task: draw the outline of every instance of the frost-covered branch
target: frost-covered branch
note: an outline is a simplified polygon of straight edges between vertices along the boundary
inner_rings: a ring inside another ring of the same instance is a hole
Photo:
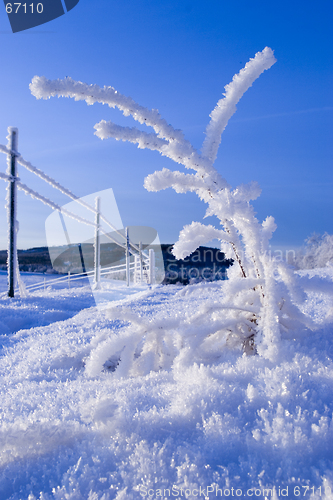
[[[126,117],[130,115],[138,122],[153,128],[154,133],[147,133],[137,128],[122,127],[104,120],[95,125],[96,135],[103,139],[109,137],[138,144],[139,148],[155,150],[196,173],[189,174],[164,168],[147,176],[145,180],[145,188],[150,191],[157,191],[172,187],[177,193],[194,192],[208,205],[206,215],[217,217],[221,225],[221,229],[195,222],[183,228],[172,252],[178,258],[183,258],[195,251],[198,246],[217,238],[221,243],[221,250],[228,248],[228,255],[238,263],[228,271],[229,281],[223,285],[224,296],[219,309],[215,303],[208,311],[198,313],[193,326],[193,317],[177,321],[177,333],[181,338],[178,345],[186,346],[176,359],[184,361],[184,356],[196,360],[201,360],[200,349],[211,349],[213,344],[217,354],[222,346],[241,341],[247,354],[255,351],[252,341],[255,336],[259,353],[271,359],[276,359],[281,332],[286,328],[296,328],[301,324],[313,328],[294,301],[302,302],[305,298],[287,267],[268,259],[269,248],[268,243],[276,227],[273,217],[268,217],[261,224],[257,219],[251,201],[257,198],[261,191],[257,183],[241,184],[233,190],[213,166],[221,140],[221,136],[241,97],[264,71],[276,62],[272,49],[266,47],[262,52],[258,52],[232,80],[225,88],[225,93],[211,113],[201,154],[185,139],[183,133],[167,124],[157,111],[144,108],[128,97],[123,96],[111,87],[100,88],[96,85],[88,85],[68,79],[50,81],[43,77],[34,77],[30,89],[35,97],[46,99],[52,96],[72,97],[76,100],[85,100],[89,105],[97,102],[120,109]],[[130,373],[134,362],[138,367],[144,358],[154,359],[150,369],[158,369],[164,359],[167,367],[174,356],[174,325],[149,325],[130,320],[133,324],[126,332],[124,339],[114,338],[106,349],[111,353],[128,344],[122,356],[123,373]],[[98,353],[98,365],[104,356],[102,347]],[[145,338],[144,346],[141,351],[142,334]]]
[[[144,182],[144,186],[148,191],[155,192],[171,187],[178,193],[185,193],[189,191],[194,191],[207,190],[207,184],[201,176],[193,174],[185,174],[178,171],[170,171],[169,169],[163,168],[163,169],[147,176]]]
[[[234,76],[232,82],[225,86],[225,90],[224,97],[218,101],[217,105],[211,114],[211,120],[206,129],[206,138],[203,144],[202,150],[203,156],[209,159],[212,165],[214,163],[220,143],[222,134],[229,120],[236,110],[236,105],[243,95],[260,75],[265,70],[269,69],[276,61],[273,52],[270,48],[266,47],[262,52],[258,52],[245,66],[239,73]]]
[[[198,222],[192,222],[192,224],[184,227],[180,233],[178,242],[174,246],[172,252],[177,259],[184,259],[196,250],[201,245],[203,245],[214,239],[224,240],[225,241],[230,242],[230,236],[225,231],[217,229],[211,225],[206,226]]]
[[[38,99],[47,99],[53,96],[74,98],[76,101],[83,100],[89,105],[96,103],[106,104],[111,108],[117,108],[122,111],[125,116],[131,116],[140,123],[152,127],[159,136],[171,141],[176,140],[180,142],[184,141],[183,133],[179,130],[176,130],[161,117],[157,110],[150,110],[138,104],[131,98],[123,95],[109,85],[102,88],[97,85],[89,85],[82,82],[74,81],[70,76],[63,79],[49,80],[44,77],[35,76],[29,86],[32,94]]]
[[[164,139],[159,138],[155,133],[148,133],[141,131],[136,128],[123,127],[115,124],[112,122],[103,120],[94,126],[96,130],[95,135],[102,139],[106,139],[111,137],[117,140],[128,141],[128,142],[137,143],[140,149],[145,149],[145,148],[162,152],[163,148],[169,143]]]
[[[122,95],[112,87],[107,87],[101,88],[96,85],[90,85],[80,82],[75,81],[69,77],[63,79],[49,80],[44,77],[35,76],[32,80],[30,87],[31,93],[38,99],[47,99],[53,96],[70,97],[76,100],[85,100],[89,106],[97,102],[105,104],[112,108],[116,107],[122,111],[125,116],[131,116],[140,123],[152,127],[159,138],[165,139],[170,142],[177,142],[187,148],[187,154],[192,154],[194,150],[188,141],[186,141],[182,131],[176,130],[161,117],[157,110],[150,110],[136,103],[132,98]]]
[[[190,142],[185,139],[182,131],[176,130],[161,117],[157,110],[150,110],[138,104],[131,98],[121,94],[112,87],[107,87],[101,88],[96,85],[90,85],[80,82],[75,81],[67,76],[65,79],[49,80],[44,77],[35,76],[32,80],[30,87],[31,93],[38,99],[47,99],[53,96],[64,97],[70,97],[76,100],[85,100],[89,106],[97,102],[105,104],[112,108],[116,107],[122,111],[125,116],[131,116],[141,124],[144,124],[153,128],[158,138],[166,141],[162,154],[170,158],[177,163],[183,164],[186,168],[190,168],[203,173],[210,171],[210,167],[206,159],[200,156]],[[139,142],[132,140],[135,133],[139,136],[140,131],[136,129],[125,137],[124,131],[120,132],[119,128],[113,129],[114,135],[111,132],[111,127],[108,132],[108,137],[120,138],[123,140],[131,140],[131,142]],[[98,134],[105,127],[102,121],[95,126]],[[122,137],[117,137],[120,133]]]
[[[140,123],[152,127],[156,134],[148,134],[136,128],[121,127],[113,123],[103,120],[95,125],[96,135],[102,138],[111,137],[136,143],[141,148],[155,149],[165,156],[195,171],[197,175],[186,175],[180,172],[171,172],[167,168],[146,178],[145,185],[148,190],[157,190],[172,187],[178,192],[195,191],[202,200],[209,204],[207,215],[214,214],[219,218],[229,236],[235,259],[238,263],[244,277],[246,276],[245,265],[241,258],[242,252],[239,234],[243,236],[246,254],[252,259],[256,274],[260,276],[261,268],[257,253],[250,250],[252,243],[261,231],[257,226],[252,207],[249,206],[249,201],[256,198],[261,192],[256,185],[241,186],[232,192],[226,181],[219,174],[213,166],[222,133],[229,119],[235,111],[237,102],[260,74],[274,64],[275,60],[272,49],[266,47],[263,51],[256,54],[225,88],[225,94],[211,114],[211,121],[207,128],[203,149],[203,155],[199,155],[193,146],[184,137],[182,131],[176,130],[161,117],[157,110],[150,110],[138,104],[132,99],[121,94],[112,87],[103,87],[77,82],[68,77],[62,80],[48,80],[44,77],[34,77],[30,85],[31,92],[38,99],[47,99],[53,96],[71,97],[77,100],[84,100],[90,105],[97,102],[119,109],[127,116],[131,116]]]

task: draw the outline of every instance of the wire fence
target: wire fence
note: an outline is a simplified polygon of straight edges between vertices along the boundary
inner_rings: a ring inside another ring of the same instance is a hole
[[[46,280],[46,278],[42,281],[37,283],[26,286],[26,290],[31,291],[35,291],[41,289],[45,289],[53,285],[58,284],[65,284],[70,288],[72,282],[86,279],[93,280],[94,276],[94,270],[83,273],[79,273],[71,274],[70,272],[66,275],[53,279]],[[115,266],[111,266],[101,269],[100,273],[102,277],[109,277],[114,274],[126,271],[126,264],[122,264]],[[134,262],[130,266],[130,270],[134,272],[135,266]]]
[[[69,287],[71,281],[87,278],[94,279],[95,286],[99,286],[101,276],[113,274],[125,270],[127,286],[130,282],[130,273],[133,272],[135,281],[146,282],[152,284],[154,280],[155,262],[153,250],[149,249],[149,254],[142,249],[141,243],[137,244],[130,240],[127,228],[124,234],[119,230],[101,213],[99,200],[97,196],[95,208],[79,197],[23,158],[17,150],[18,138],[18,129],[9,126],[8,131],[8,146],[0,145],[0,152],[7,154],[7,173],[0,173],[0,179],[8,182],[8,189],[9,193],[7,207],[9,226],[8,255],[8,297],[14,297],[15,290],[15,276],[18,283],[18,289],[23,296],[28,290],[33,291],[45,287],[45,281],[34,285],[25,286],[21,280],[19,271],[17,254],[16,237],[18,226],[16,218],[17,202],[16,190],[20,189],[33,198],[42,202],[54,210],[58,211],[63,221],[63,215],[74,219],[78,222],[91,226],[95,228],[94,259],[94,270],[77,274],[72,279],[69,275],[47,281],[49,287],[51,282],[58,283],[68,279]],[[21,182],[17,174],[17,162],[62,193],[95,214],[95,223],[60,206],[48,198],[30,188]],[[126,264],[101,269],[100,262],[100,233],[125,251]],[[121,241],[109,234],[101,225],[101,220],[117,234]],[[131,254],[135,257],[134,264],[130,258]]]

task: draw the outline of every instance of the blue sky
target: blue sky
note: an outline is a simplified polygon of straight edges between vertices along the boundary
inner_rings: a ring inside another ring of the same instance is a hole
[[[277,63],[260,77],[243,97],[223,136],[215,166],[232,186],[253,180],[259,181],[263,194],[254,204],[259,219],[274,215],[278,228],[271,242],[277,246],[299,246],[311,233],[333,233],[332,124],[332,2],[289,2],[172,0],[163,2],[148,0],[96,1],[80,0],[79,4],[64,16],[37,28],[13,34],[3,7],[0,12],[0,34],[2,69],[0,84],[0,144],[6,144],[7,126],[16,126],[19,130],[19,150],[23,157],[80,196],[109,188],[113,189],[124,225],[146,225],[156,228],[163,243],[175,242],[181,228],[195,220],[202,221],[206,207],[194,194],[179,195],[170,190],[151,194],[142,187],[145,176],[164,167],[178,169],[172,161],[153,151],[139,150],[135,145],[111,140],[102,141],[95,136],[93,126],[102,119],[111,120],[121,125],[134,126],[136,122],[103,105],[88,106],[83,102],[55,98],[39,102],[30,94],[29,84],[34,74],[52,79],[68,76],[87,83],[112,86],[148,108],[157,108],[163,117],[176,128],[182,129],[194,146],[200,149],[211,111],[222,94],[224,87],[255,53],[269,45],[275,52]],[[18,207],[19,226],[18,248],[46,245],[45,222],[52,210],[20,192]],[[68,199],[19,166],[20,179],[34,189],[60,204],[68,203]],[[0,183],[0,249],[6,248],[5,182]],[[0,171],[6,171],[6,158],[2,155]]]

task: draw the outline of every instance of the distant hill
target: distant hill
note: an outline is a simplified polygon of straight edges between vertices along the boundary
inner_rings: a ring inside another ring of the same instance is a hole
[[[204,247],[201,246],[187,258],[182,260],[177,260],[171,252],[173,245],[167,244],[161,244],[162,248],[165,272],[166,276],[165,283],[172,284],[179,282],[183,284],[188,284],[191,280],[196,281],[203,280],[212,281],[226,279],[226,272],[228,267],[232,265],[233,259],[225,259],[225,254],[216,248]]]
[[[233,263],[232,259],[226,259],[224,254],[219,249],[207,247],[200,247],[188,257],[182,260],[177,260],[171,252],[173,244],[161,244],[165,275],[164,283],[169,284],[174,284],[178,282],[183,284],[187,284],[191,281],[199,281],[203,279],[208,281],[212,281],[226,279],[226,270]],[[82,268],[80,256],[77,245],[73,245],[69,248],[60,247],[51,249],[54,266],[52,266],[48,247],[33,248],[26,250],[18,250],[18,255],[20,271],[25,272],[57,273],[61,274],[82,272]],[[124,262],[125,258],[123,250],[111,243],[111,244],[101,244],[101,266],[120,263]],[[83,244],[82,246],[86,270],[90,270],[93,265],[93,244]],[[0,269],[6,270],[7,251],[0,251]],[[54,255],[58,255],[55,259]]]
[[[40,247],[38,248],[33,248],[26,250],[18,250],[19,267],[21,272],[43,272],[41,273],[50,272],[54,272],[52,266],[49,254],[48,247]],[[7,270],[7,251],[3,249],[0,253],[0,270]]]

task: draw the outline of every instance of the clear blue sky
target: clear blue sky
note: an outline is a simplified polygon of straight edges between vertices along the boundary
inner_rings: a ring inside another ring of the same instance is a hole
[[[117,111],[101,105],[88,106],[84,103],[66,99],[37,100],[30,94],[29,84],[34,74],[53,79],[68,76],[87,83],[112,86],[148,108],[157,108],[165,119],[176,128],[180,128],[195,147],[200,148],[211,111],[222,94],[224,87],[255,53],[269,45],[275,52],[277,63],[260,77],[242,99],[224,134],[215,166],[232,186],[253,180],[258,181],[263,191],[255,206],[259,220],[273,214],[278,226],[272,244],[292,246],[299,245],[312,233],[333,233],[332,124],[332,2],[264,1],[141,0],[80,0],[79,4],[67,14],[45,25],[13,35],[3,6],[0,11],[1,76],[0,144],[6,144],[7,126],[16,126],[19,130],[19,152],[28,160],[80,196],[112,187],[124,225],[146,225],[156,228],[162,242],[174,242],[183,226],[194,220],[201,221],[207,207],[193,194],[179,195],[170,190],[151,194],[142,187],[145,175],[165,167],[173,169],[177,166],[156,152],[137,149],[136,145],[112,140],[102,141],[95,136],[93,126],[103,118],[130,127],[136,123]],[[44,222],[52,210],[20,193],[18,211],[20,226],[18,248],[46,245]],[[23,182],[58,203],[65,204],[68,199],[19,166],[19,174]],[[0,182],[0,249],[6,248],[5,182]],[[0,172],[6,170],[6,158],[1,154]]]

